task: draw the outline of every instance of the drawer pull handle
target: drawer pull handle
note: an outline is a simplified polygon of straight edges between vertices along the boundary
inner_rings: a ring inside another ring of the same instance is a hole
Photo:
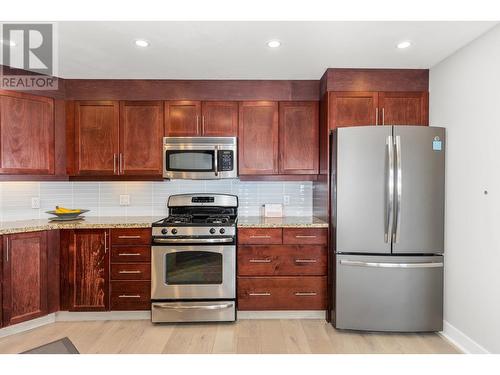
[[[119,256],[139,256],[142,254],[138,253],[119,253]]]
[[[273,260],[269,259],[250,259],[249,262],[252,263],[269,263]]]
[[[259,293],[255,292],[253,293],[249,293],[249,296],[271,296],[271,293],[269,292],[263,292]]]
[[[123,294],[125,295],[119,295],[119,298],[141,298],[141,296],[139,295],[127,295]]]
[[[318,261],[315,259],[295,259],[295,263],[315,263]]]
[[[318,294],[315,292],[295,292],[294,295],[297,296],[315,296]]]
[[[121,235],[117,237],[120,239],[139,239],[142,237],[139,235]]]
[[[122,270],[118,272],[121,274],[139,274],[142,272],[138,270]]]
[[[318,236],[312,235],[297,235],[294,237],[299,238],[315,238]]]
[[[272,237],[269,235],[251,235],[250,238],[264,239],[268,239]]]

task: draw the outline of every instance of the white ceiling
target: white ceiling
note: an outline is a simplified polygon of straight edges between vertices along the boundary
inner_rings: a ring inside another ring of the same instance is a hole
[[[494,26],[495,22],[294,22],[260,22],[58,22],[59,48],[59,76],[65,78],[198,79],[319,79],[327,67],[404,68],[429,68]],[[152,44],[143,50],[133,44],[135,38],[145,38]],[[412,40],[412,46],[405,50],[398,50],[394,45],[403,40]],[[279,39],[282,43],[281,48],[271,49],[265,43],[271,39]]]

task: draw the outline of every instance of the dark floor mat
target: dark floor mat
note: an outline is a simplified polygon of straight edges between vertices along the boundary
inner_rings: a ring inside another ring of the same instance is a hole
[[[79,352],[67,336],[65,338],[43,345],[27,351],[20,353],[23,354],[79,354]]]

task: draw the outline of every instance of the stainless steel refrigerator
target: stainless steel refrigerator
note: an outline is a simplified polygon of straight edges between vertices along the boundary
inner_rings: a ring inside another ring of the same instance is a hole
[[[333,133],[332,139],[331,204],[332,215],[331,219],[333,255],[333,289],[332,320],[335,327],[341,329],[412,332],[437,331],[442,330],[443,318],[443,283],[445,164],[445,129],[437,127],[413,126],[362,126],[340,128]]]

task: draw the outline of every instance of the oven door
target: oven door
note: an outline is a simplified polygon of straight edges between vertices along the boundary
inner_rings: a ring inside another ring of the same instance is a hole
[[[235,245],[223,246],[208,246],[204,245],[184,246],[166,246],[152,246],[152,281],[151,298],[155,300],[176,299],[228,299],[235,298],[236,270],[236,249]]]

